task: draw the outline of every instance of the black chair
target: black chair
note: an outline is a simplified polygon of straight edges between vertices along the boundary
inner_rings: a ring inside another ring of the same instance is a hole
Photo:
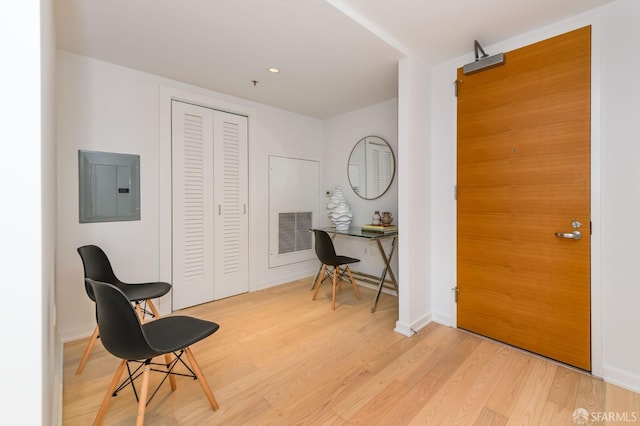
[[[111,284],[86,279],[87,283],[95,297],[97,318],[102,342],[107,351],[122,360],[114,376],[93,425],[100,425],[112,397],[125,387],[131,385],[138,401],[138,409],[135,425],[143,425],[146,406],[155,395],[167,376],[180,375],[197,379],[214,411],[219,408],[207,382],[189,347],[214,333],[219,329],[219,324],[187,316],[167,316],[143,324],[130,304],[129,299],[121,290]],[[164,373],[165,377],[147,401],[150,371]],[[153,357],[175,355],[170,365],[152,363]],[[174,367],[179,363],[188,369],[188,374],[174,372]],[[122,384],[118,385],[126,366],[129,375]],[[142,380],[139,395],[134,382],[140,375]],[[166,371],[154,369],[154,365],[166,366]],[[189,365],[182,359],[183,353],[187,357]],[[138,365],[134,368],[130,367],[131,362]]]
[[[163,296],[169,292],[172,288],[171,284],[164,282],[152,282],[137,284],[121,282],[114,273],[108,257],[100,247],[93,245],[85,245],[77,249],[83,264],[85,280],[85,289],[88,296],[92,301],[95,301],[93,291],[86,281],[87,278],[92,280],[110,283],[119,288],[134,305],[141,319],[144,320],[145,315],[149,314],[154,317],[159,317],[159,314],[151,299]],[[99,337],[99,327],[96,326],[92,336],[86,348],[76,373],[77,375],[81,374],[87,361],[95,342]],[[147,305],[151,312],[147,311]]]
[[[361,296],[350,269],[349,264],[360,262],[360,259],[345,256],[337,255],[331,238],[327,232],[320,230],[313,230],[315,238],[315,251],[318,258],[322,264],[321,269],[316,282],[315,289],[312,300],[315,300],[321,285],[326,275],[331,275],[332,279],[332,310],[335,310],[336,292],[336,286],[344,280],[348,280],[353,286],[356,295],[360,300]],[[349,275],[346,278],[345,274]]]

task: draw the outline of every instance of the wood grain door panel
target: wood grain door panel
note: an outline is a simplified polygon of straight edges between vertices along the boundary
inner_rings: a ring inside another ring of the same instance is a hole
[[[590,38],[590,26],[506,53],[504,65],[468,76],[458,69],[458,175],[457,228],[458,326],[586,370],[590,370]],[[582,239],[576,241],[556,237],[555,232],[571,232],[574,218],[581,223]]]

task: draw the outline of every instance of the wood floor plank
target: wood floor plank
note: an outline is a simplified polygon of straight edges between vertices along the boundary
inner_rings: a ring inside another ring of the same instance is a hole
[[[582,408],[586,410],[590,413],[595,412],[603,412],[605,408],[606,385],[602,380],[583,374],[580,378],[578,386],[574,409]],[[604,424],[603,422],[596,420],[591,423],[591,424],[600,426]]]
[[[480,339],[474,338],[468,334],[454,331],[458,338],[447,342],[443,342],[443,346],[439,346],[428,356],[421,360],[413,371],[413,375],[420,380],[404,381],[411,388],[403,399],[399,401],[394,410],[385,414],[380,420],[380,424],[408,424],[416,415],[448,381],[457,368],[480,343]],[[450,332],[449,328],[437,327],[443,331]]]
[[[397,407],[400,401],[405,398],[409,390],[406,385],[397,381],[393,380],[382,389],[380,389],[377,393],[348,418],[346,418],[349,424],[356,425],[369,425],[378,423],[386,415],[390,413],[396,413]]]
[[[395,375],[403,373],[398,366],[391,364],[384,370],[375,374],[367,385],[357,393],[348,396],[335,408],[340,416],[347,419],[353,418],[357,412],[365,406],[370,399],[374,398],[378,393],[383,391],[392,381],[396,380]],[[441,377],[444,375],[448,376],[453,373],[453,368],[448,368],[444,365],[449,361],[451,366],[457,365],[457,360],[467,357],[468,353],[474,349],[478,342],[474,342],[468,339],[452,349],[457,351],[453,353],[449,353],[449,357],[436,365],[434,374],[428,380],[429,384],[434,384],[434,387],[438,387],[447,381]],[[412,400],[411,395],[407,399]],[[405,403],[402,400],[399,404]],[[434,380],[431,379],[435,376]]]
[[[575,424],[572,417],[573,410],[570,410],[564,406],[561,406],[551,401],[547,400],[543,407],[541,416],[538,424],[553,426],[570,426]]]
[[[280,408],[277,412],[277,418],[270,414],[262,417],[265,424],[323,424],[340,418],[341,425],[344,421],[333,409],[338,402],[355,390],[359,389],[371,378],[371,373],[364,369],[352,371],[339,380],[335,380],[328,378],[316,387],[310,387],[313,391],[307,391],[293,399],[289,405]],[[281,423],[275,421],[279,419],[284,421]]]
[[[618,386],[606,383],[605,388],[606,388],[605,407],[604,411],[599,418],[604,420],[604,425],[618,425],[628,423],[640,424],[640,418],[639,413],[635,410],[637,406],[636,401],[637,396]]]
[[[322,289],[316,301],[311,301],[310,278],[185,309],[174,314],[189,315],[219,323],[220,331],[193,346],[193,352],[220,406],[218,411],[213,411],[197,381],[178,377],[175,393],[166,381],[147,407],[145,419],[147,425],[318,425],[373,424],[394,426],[412,424],[469,424],[486,425],[563,423],[575,408],[582,407],[591,411],[620,410],[636,413],[640,410],[640,396],[582,373],[490,340],[453,328],[431,322],[410,339],[393,331],[398,315],[396,297],[382,294],[375,313],[369,312],[374,291],[363,287],[361,301],[356,298],[352,289],[345,287],[338,293],[336,310],[332,312],[330,290]],[[64,344],[63,424],[71,426],[92,424],[118,362],[97,341],[82,375],[74,375],[88,339]],[[113,398],[105,414],[104,426],[134,424],[137,405],[132,391],[128,387]],[[161,381],[160,375],[151,375],[151,390]]]
[[[493,391],[500,383],[505,370],[511,364],[513,350],[509,347],[493,343],[498,347],[493,356],[483,365],[476,367],[482,369],[481,373],[459,400],[456,407],[452,407],[452,413],[456,413],[454,417],[450,416],[455,424],[471,424],[479,417],[490,395]]]
[[[555,364],[545,360],[536,358],[532,361],[529,372],[523,377],[524,385],[516,399],[513,411],[517,416],[511,415],[507,424],[523,424],[536,425],[540,424],[549,391],[551,387],[557,368],[561,368]]]
[[[517,397],[521,393],[525,383],[523,379],[530,368],[533,358],[521,352],[517,351],[512,354],[512,361],[505,372],[502,377],[501,386],[497,387],[492,393],[486,405],[491,410],[508,419],[512,415]]]
[[[485,406],[473,424],[475,426],[504,426],[507,422],[507,418],[490,409]]]
[[[482,340],[472,353],[458,367],[444,386],[427,402],[419,413],[413,419],[409,424],[452,424],[461,411],[465,411],[465,403],[468,398],[473,396],[474,392],[469,392],[470,389],[474,389],[474,382],[479,381],[484,369],[501,346],[487,340]],[[480,408],[474,418],[479,414]]]
[[[413,387],[425,377],[434,368],[443,361],[444,357],[449,356],[449,351],[453,350],[465,337],[465,334],[457,332],[455,329],[440,326],[434,323],[432,323],[419,332],[423,350],[414,367],[408,370],[397,378],[408,386]]]
[[[575,408],[575,400],[577,396],[579,382],[582,374],[574,370],[563,368],[557,368],[547,400],[562,408],[570,409],[572,413]]]

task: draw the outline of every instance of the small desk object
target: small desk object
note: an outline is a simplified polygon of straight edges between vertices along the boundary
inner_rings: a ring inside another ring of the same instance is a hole
[[[370,232],[364,231],[359,227],[354,226],[346,230],[337,230],[332,227],[319,229],[330,234],[333,238],[337,235],[341,235],[358,238],[362,238],[376,241],[379,252],[384,262],[384,267],[380,276],[371,275],[356,271],[352,271],[353,275],[359,276],[361,280],[372,282],[377,285],[377,291],[371,309],[371,313],[375,312],[377,303],[379,299],[381,291],[385,282],[391,282],[397,294],[398,290],[398,286],[396,278],[390,264],[392,258],[395,251],[398,232]],[[384,250],[381,240],[391,238],[392,242],[388,253]],[[319,270],[313,282],[314,287],[320,270]],[[386,280],[388,274],[391,280]]]

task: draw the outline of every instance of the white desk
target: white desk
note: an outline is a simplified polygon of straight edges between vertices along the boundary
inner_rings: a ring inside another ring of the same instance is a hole
[[[377,291],[371,309],[371,313],[375,312],[377,303],[379,299],[381,291],[385,282],[390,282],[397,293],[398,291],[398,284],[390,263],[395,251],[398,233],[396,232],[389,233],[371,232],[365,232],[359,227],[351,227],[347,230],[343,231],[338,231],[334,228],[319,228],[332,235],[332,239],[337,235],[366,239],[376,241],[379,252],[384,263],[384,266],[380,276],[371,275],[356,271],[352,271],[353,274],[359,276],[361,280],[372,282],[377,285]],[[382,239],[392,238],[391,247],[387,253],[382,244]],[[314,288],[320,269],[316,274],[312,286]],[[386,280],[388,274],[390,280]]]

